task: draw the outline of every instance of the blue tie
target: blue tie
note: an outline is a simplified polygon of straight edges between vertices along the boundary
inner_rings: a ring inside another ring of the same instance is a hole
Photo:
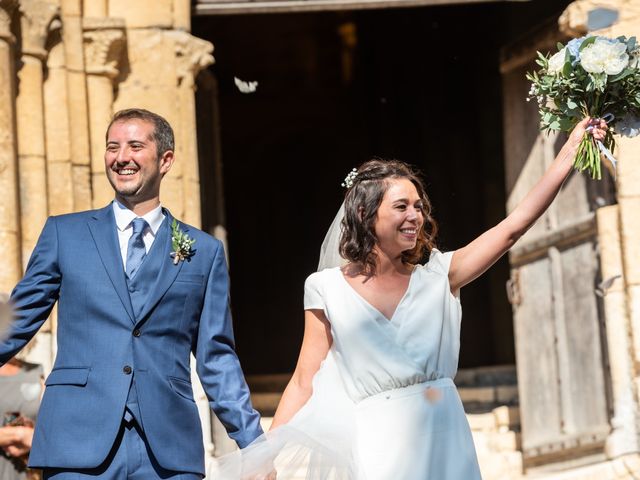
[[[143,233],[148,224],[144,219],[139,217],[132,220],[133,232],[128,242],[128,246],[126,262],[126,274],[129,279],[133,279],[146,255],[145,245],[143,239]]]

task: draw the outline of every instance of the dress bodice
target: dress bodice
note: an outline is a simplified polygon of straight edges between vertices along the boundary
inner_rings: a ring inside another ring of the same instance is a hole
[[[445,377],[454,378],[458,363],[461,309],[459,299],[451,294],[448,273],[453,252],[443,253],[434,249],[427,264],[417,266],[411,276],[407,290],[397,307],[392,318],[388,319],[354,290],[344,277],[340,268],[330,268],[310,275],[305,284],[305,309],[322,309],[330,323],[333,340],[332,349],[347,393],[355,402],[384,391]]]

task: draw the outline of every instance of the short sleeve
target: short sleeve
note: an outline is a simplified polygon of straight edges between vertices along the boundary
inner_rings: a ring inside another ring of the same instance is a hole
[[[304,310],[319,309],[325,309],[325,304],[320,289],[320,282],[321,278],[319,272],[316,272],[308,277],[305,282],[304,291]]]
[[[426,266],[431,270],[448,276],[451,262],[454,251],[450,251],[444,253],[436,249],[432,249],[429,260]]]

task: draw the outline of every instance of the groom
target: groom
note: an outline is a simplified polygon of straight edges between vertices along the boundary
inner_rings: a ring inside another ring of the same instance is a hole
[[[228,298],[228,277],[222,243],[197,229],[176,221],[159,203],[160,182],[174,162],[174,136],[168,121],[156,114],[139,108],[116,112],[106,132],[105,172],[115,192],[115,200],[103,209],[48,218],[23,278],[11,294],[16,317],[7,339],[0,343],[0,366],[9,360],[34,336],[58,301],[57,356],[51,373],[47,379],[30,456],[30,466],[43,469],[44,479],[201,479],[204,474],[204,456],[200,421],[190,379],[190,352],[196,356],[198,374],[216,414],[242,449],[262,433],[257,412],[252,408],[247,387],[235,352]],[[181,245],[171,245],[182,237]]]

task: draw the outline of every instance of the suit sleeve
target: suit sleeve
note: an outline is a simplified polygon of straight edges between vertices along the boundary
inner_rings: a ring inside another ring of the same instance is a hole
[[[225,427],[230,437],[236,441],[240,448],[244,448],[263,433],[258,412],[253,409],[250,399],[250,393],[234,348],[234,341],[229,302],[229,278],[222,243],[216,242],[216,250],[211,270],[209,275],[200,324],[196,350],[197,372],[209,399],[211,407]]]
[[[23,348],[33,337],[48,317],[58,297],[60,288],[61,276],[58,260],[58,239],[56,222],[54,217],[50,217],[47,221],[29,261],[25,275],[12,292],[11,299],[15,316],[7,335],[0,343],[0,365],[3,365]]]

